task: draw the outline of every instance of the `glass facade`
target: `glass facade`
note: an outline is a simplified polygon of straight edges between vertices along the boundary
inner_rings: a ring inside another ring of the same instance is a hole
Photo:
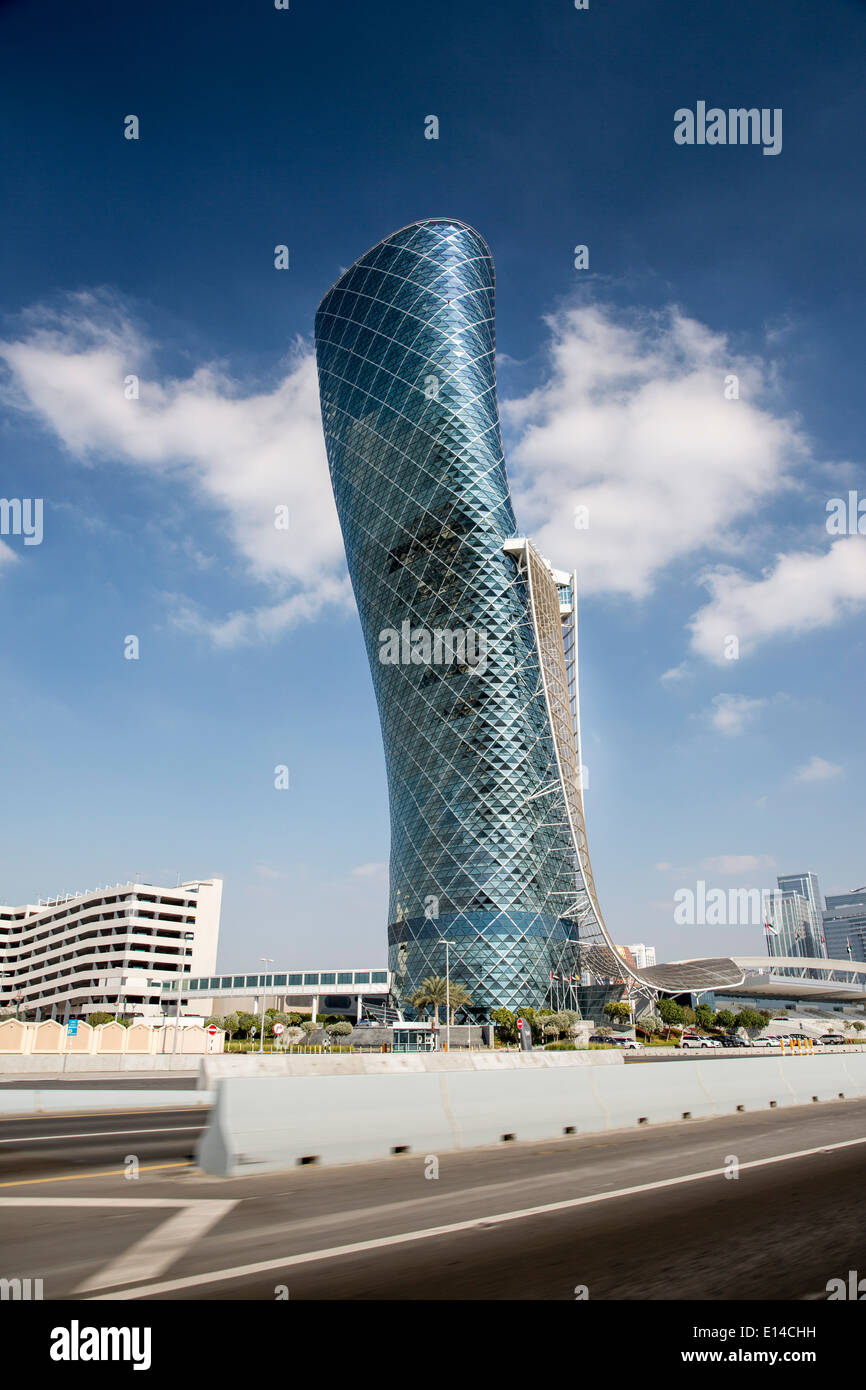
[[[576,859],[572,788],[553,730],[563,711],[575,760],[568,674],[555,708],[546,681],[555,661],[566,672],[557,588],[550,578],[556,633],[545,638],[536,618],[529,561],[503,548],[516,532],[500,432],[494,366],[494,268],[489,250],[477,232],[455,220],[433,219],[401,229],[361,257],[326,294],[316,315],[316,341],[322,412],[332,483],[376,694],[385,750],[391,819],[389,958],[397,999],[404,1005],[426,975],[445,976],[446,941],[450,942],[450,977],[466,986],[476,1017],[495,1007],[541,1006],[548,997],[552,979],[578,971],[576,898],[586,887]],[[455,660],[437,659],[436,633],[465,634]],[[472,639],[477,657],[483,639],[484,661],[467,658]],[[548,663],[543,644],[559,645]]]
[[[823,926],[826,939],[826,954],[833,959],[866,962],[866,886],[850,893],[828,896],[826,900],[827,909],[823,917]]]
[[[807,872],[802,874],[784,875],[777,877],[779,891],[796,894],[807,900],[809,907],[809,935],[814,948],[814,955],[827,956],[822,921],[824,906],[817,877],[813,872]]]
[[[804,957],[818,958],[826,955],[823,933],[815,920],[815,913],[810,899],[797,892],[779,889],[768,894],[765,901],[765,908],[768,922],[775,929],[766,933],[769,955],[776,957]]]
[[[388,971],[360,971],[285,973],[247,976],[227,975],[216,977],[191,978],[184,981],[184,990],[231,992],[242,993],[246,991],[263,989],[268,990],[286,989],[317,990],[321,986],[340,984],[348,986],[388,986]],[[163,992],[177,992],[178,984],[176,978],[162,983]]]

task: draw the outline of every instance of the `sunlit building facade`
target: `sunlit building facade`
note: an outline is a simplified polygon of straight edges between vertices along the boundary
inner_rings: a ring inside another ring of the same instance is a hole
[[[332,482],[379,709],[387,769],[391,819],[389,962],[397,998],[404,1006],[425,977],[445,975],[447,941],[451,976],[468,991],[476,1017],[496,1007],[542,1006],[551,997],[551,982],[594,970],[621,976],[624,969],[600,918],[586,847],[578,718],[575,576],[552,568],[516,529],[501,438],[494,365],[494,267],[488,246],[474,229],[454,220],[432,219],[399,230],[359,258],[325,296],[316,315],[316,343],[323,421]]]

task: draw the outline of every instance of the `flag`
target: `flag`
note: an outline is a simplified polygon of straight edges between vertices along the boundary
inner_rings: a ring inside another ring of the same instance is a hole
[[[764,924],[767,932],[775,936],[779,935],[778,929],[773,926],[769,921]]]

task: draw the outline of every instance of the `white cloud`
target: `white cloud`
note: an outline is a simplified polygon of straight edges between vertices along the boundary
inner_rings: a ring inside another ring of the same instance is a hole
[[[775,862],[770,856],[764,855],[722,855],[708,858],[702,861],[701,868],[724,876],[740,877],[762,869],[773,868]]]
[[[832,763],[814,754],[809,761],[798,769],[795,774],[795,780],[808,783],[830,780],[842,775],[843,769],[838,765]]]
[[[773,412],[767,403],[774,368],[733,354],[725,338],[673,309],[624,322],[602,307],[570,307],[548,318],[551,341],[548,377],[534,392],[503,404],[503,415],[516,437],[509,464],[520,523],[556,565],[578,568],[581,590],[647,596],[665,566],[713,549],[729,560],[745,546],[759,509],[789,486],[809,450],[793,419]],[[335,605],[348,608],[352,601],[324,449],[313,352],[299,341],[274,388],[247,395],[222,365],[203,365],[184,377],[168,377],[152,368],[156,350],[110,295],[79,294],[59,313],[32,311],[16,340],[0,343],[15,401],[50,428],[73,456],[89,463],[118,462],[188,484],[195,501],[215,510],[249,576],[263,585],[262,602],[247,610],[213,614],[180,595],[174,601],[173,621],[224,646],[270,637]],[[736,633],[742,654],[767,637],[822,626],[866,602],[866,537],[838,540],[825,555],[780,555],[775,569],[756,580],[725,566],[704,575],[711,599],[691,620],[691,647],[711,661],[723,661],[722,638]],[[211,549],[195,531],[216,528],[205,513],[190,527],[191,562],[212,563]],[[132,372],[141,378],[141,399],[125,400],[124,379]],[[739,400],[725,400],[724,380],[733,371],[739,376]],[[274,527],[274,508],[288,506],[289,530]],[[588,507],[589,529],[575,530],[574,510]],[[670,686],[688,673],[679,665],[661,677]],[[0,565],[15,557],[0,541]],[[721,709],[714,720],[720,728],[728,715]]]
[[[328,473],[321,425],[314,354],[297,343],[275,388],[247,396],[221,367],[206,364],[186,378],[158,380],[150,369],[152,347],[107,297],[78,295],[61,314],[31,313],[25,333],[17,341],[0,343],[0,353],[11,373],[12,398],[40,418],[78,459],[119,461],[189,483],[200,499],[223,512],[232,541],[252,576],[270,588],[273,602],[251,614],[239,614],[214,622],[182,605],[178,618],[187,626],[210,631],[216,640],[229,644],[254,635],[267,636],[317,613],[324,603],[347,603],[343,548]],[[126,400],[123,380],[132,373],[140,376],[140,400]],[[276,507],[288,507],[289,529],[276,529]]]
[[[676,666],[665,671],[659,678],[660,682],[667,684],[674,684],[686,678],[690,673],[687,663],[683,662]]]
[[[671,562],[709,547],[729,552],[742,544],[742,529],[753,522],[756,509],[785,487],[807,448],[793,420],[775,415],[762,404],[767,373],[758,362],[734,357],[724,337],[673,310],[623,324],[598,306],[564,309],[547,320],[552,336],[550,372],[546,382],[524,398],[504,402],[503,415],[518,437],[511,451],[513,488],[521,526],[536,537],[543,552],[559,567],[576,565],[582,590],[648,595],[659,573]],[[725,376],[738,374],[740,399],[724,399]],[[588,529],[575,529],[575,507],[588,508]]]
[[[370,878],[379,877],[388,872],[388,864],[384,862],[372,862],[358,866],[352,869],[353,876],[361,878]]]
[[[722,693],[712,698],[710,711],[706,711],[712,726],[717,732],[729,737],[738,736],[743,733],[748,725],[754,722],[762,708],[767,704],[767,700],[762,698],[756,699],[742,695]]]
[[[288,875],[283,871],[277,870],[266,864],[258,864],[255,871],[260,878],[271,881],[286,879]]]
[[[760,579],[754,580],[734,570],[720,569],[704,576],[712,600],[694,615],[690,623],[692,648],[711,662],[724,664],[724,641],[730,634],[738,637],[740,656],[747,654],[761,641],[777,637],[790,637],[832,624],[866,605],[866,538],[853,536],[838,540],[824,553],[801,552],[777,556],[775,568],[766,570]]]

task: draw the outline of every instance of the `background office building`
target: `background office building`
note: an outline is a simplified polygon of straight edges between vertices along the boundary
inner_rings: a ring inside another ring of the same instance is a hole
[[[833,959],[866,962],[866,886],[847,893],[827,896],[823,923],[828,955]]]
[[[64,1021],[102,1011],[147,1016],[160,1015],[162,987],[167,980],[214,971],[217,953],[222,887],[222,879],[188,881],[171,889],[136,882],[60,897],[18,907],[0,907],[0,1008],[14,1010],[27,1019],[59,1018]]]
[[[643,970],[656,966],[656,951],[654,947],[646,945],[642,943],[632,943],[628,947],[637,968]]]
[[[804,896],[801,892],[779,889],[768,894],[765,900],[765,908],[768,923],[773,930],[766,930],[768,953],[775,957],[825,957],[827,953],[824,944],[821,918],[817,913],[811,897]]]
[[[579,972],[578,942],[595,952],[582,965],[616,978],[624,970],[598,909],[585,837],[578,714],[575,575],[554,569],[517,530],[507,478],[496,396],[493,262],[487,245],[475,230],[455,220],[433,219],[402,228],[361,257],[326,294],[316,314],[316,343],[323,422],[333,488],[379,709],[387,770],[391,819],[389,958],[396,996],[403,1005],[427,975],[445,976],[447,941],[452,975],[468,989],[476,1015],[498,1006],[544,1005],[553,980]],[[463,633],[464,646],[452,661],[440,636],[438,661],[430,636]],[[399,651],[382,647],[387,634],[400,633]]]
[[[779,890],[798,894],[807,900],[810,910],[809,915],[813,936],[820,941],[823,935],[822,923],[824,904],[820,890],[817,875],[811,872],[806,873],[782,875],[776,879]]]

